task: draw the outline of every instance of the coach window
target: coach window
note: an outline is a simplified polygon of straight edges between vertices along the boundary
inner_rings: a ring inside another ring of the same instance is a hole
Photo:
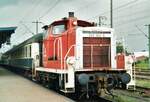
[[[23,56],[23,48],[20,49],[21,55],[20,57],[22,58]]]
[[[28,45],[27,48],[27,56],[29,59],[30,55],[30,45]]]
[[[26,51],[25,56],[28,57],[27,54],[28,54],[27,47],[26,45],[25,49],[25,53]]]
[[[29,47],[29,57],[31,57],[31,44]]]
[[[55,35],[63,33],[66,29],[65,25],[63,24],[59,25],[54,25],[52,28],[52,33]]]

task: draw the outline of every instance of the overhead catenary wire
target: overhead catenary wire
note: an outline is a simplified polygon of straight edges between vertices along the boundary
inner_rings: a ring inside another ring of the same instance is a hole
[[[144,37],[140,37],[144,34],[145,37],[147,37],[147,36],[146,32],[145,34],[143,30],[138,27],[137,29],[141,32],[139,34],[137,30],[135,31],[132,30],[132,32],[131,29],[127,29],[124,27],[125,25],[129,27],[133,27],[131,28],[133,29],[137,23],[140,23],[146,21],[145,19],[149,18],[149,15],[145,13],[145,10],[147,10],[148,13],[148,9],[143,9],[144,8],[138,9],[136,9],[140,6],[141,7],[146,5],[145,2],[144,3],[143,1],[141,5],[141,2],[139,2],[137,3],[133,4],[137,6],[134,6],[132,5],[125,9],[120,10],[119,12],[123,11],[121,10],[127,10],[125,11],[130,10],[127,12],[131,14],[124,15],[124,12],[122,17],[122,15],[118,17],[114,17],[116,18],[113,20],[118,20],[118,18],[122,18],[120,19],[124,22],[117,21],[119,22],[116,22],[116,26],[114,27],[118,28],[118,32],[119,31],[121,31],[119,28],[122,27],[123,28],[122,32],[124,30],[128,31],[126,30],[130,30],[128,34],[127,31],[125,34],[133,36],[133,37],[127,37],[128,41],[130,41],[130,38],[132,38],[132,42],[134,38],[134,40],[141,39],[141,40],[145,38]],[[130,47],[134,45],[132,44],[131,44]],[[131,34],[129,33],[133,33],[134,31],[134,34]],[[135,7],[134,9],[131,7]],[[144,5],[142,5],[143,3]],[[136,18],[135,16],[136,14]],[[117,12],[118,14],[118,11]]]
[[[57,0],[53,6],[52,6],[41,16],[38,18],[40,19],[47,15],[47,14],[55,8],[55,5],[56,7],[61,0]],[[136,0],[129,2],[116,8],[113,9],[118,9],[122,7],[126,6],[133,2],[138,1]],[[37,6],[36,4],[33,8]],[[39,2],[37,4],[41,2],[39,0]],[[87,6],[87,5],[86,4],[86,6]],[[31,9],[31,11],[32,11],[32,10]]]
[[[32,35],[36,35],[29,29],[31,28],[27,28],[29,27],[22,22],[20,22]]]
[[[34,13],[30,13],[34,11],[32,10],[38,6],[39,3],[40,5],[41,0],[35,0],[37,1],[33,0],[29,1],[34,5],[30,6],[32,7],[26,10],[26,13],[22,14],[25,15],[19,20],[17,26],[18,24],[18,28],[16,29],[21,29],[19,26],[19,24],[23,25],[25,29],[26,30],[32,34],[33,35],[35,34],[29,29],[31,28],[24,24],[25,22],[24,23],[25,17],[28,17],[32,14]],[[18,31],[17,33],[19,33]]]
[[[135,26],[145,37],[149,39],[148,35],[143,31],[136,25]]]
[[[124,15],[116,16],[114,18],[117,29],[119,26],[119,28],[124,26],[125,25],[129,24],[130,23],[131,24],[131,23],[135,23],[143,21],[143,22],[147,20],[145,19],[148,19],[150,15],[148,13],[144,13],[150,11],[148,10],[150,9],[146,8],[137,9],[137,7],[142,6],[140,5],[144,6],[149,5],[147,3],[143,2],[141,4],[139,1],[137,5],[137,2],[135,7],[134,5],[135,8],[133,9],[133,6],[128,7],[128,8],[124,10],[129,10],[128,13],[122,14]],[[133,28],[134,28],[134,25],[136,24],[132,24]],[[136,14],[136,18],[135,16]],[[129,26],[131,25],[129,25],[127,25]]]
[[[80,11],[85,8],[86,10],[88,6],[98,1],[96,0],[97,1],[93,1],[91,4],[91,2],[87,4],[84,6],[80,7],[76,10],[73,12],[77,12]]]
[[[149,11],[149,9],[144,9],[142,10],[138,10],[137,12],[133,12],[132,15],[135,15],[144,13]],[[131,14],[124,14],[126,15],[115,16],[114,19],[121,18],[125,18],[129,16],[131,16]]]
[[[27,10],[23,17],[19,20],[19,22],[24,20],[26,16],[27,17],[28,17],[32,14],[33,16],[33,10],[35,10],[35,8],[39,5],[42,0],[35,0],[37,1],[33,0],[35,2],[32,2],[32,6],[28,9]],[[31,2],[31,1],[30,0],[30,2]],[[32,13],[31,14],[31,12],[32,12]]]
[[[23,17],[19,21],[17,25],[18,25],[18,29],[20,29],[19,25],[20,23],[26,23],[25,20],[27,17],[33,16],[33,12],[36,10],[36,8],[38,5],[41,4],[42,1],[44,0],[31,0],[30,2],[32,3],[31,7],[28,9],[26,10],[26,13],[23,14]],[[34,33],[29,28],[31,27],[28,27],[30,25],[28,24],[28,26],[24,24],[22,24],[26,28],[26,30],[28,30],[31,34],[34,35]],[[32,21],[30,22],[32,24]],[[32,13],[31,13],[32,12]],[[32,14],[32,15],[31,14]]]
[[[120,6],[113,8],[113,11],[126,7],[132,4],[133,4],[139,0],[134,0],[132,1],[131,1]],[[108,11],[105,11],[95,16],[91,17],[86,20],[88,20],[98,17],[101,15],[108,13],[110,13],[110,10],[106,10]]]
[[[25,17],[28,17],[32,14],[34,13],[30,13],[34,11],[32,10],[36,10],[35,9],[41,2],[41,0],[37,0],[39,1],[33,2],[32,1],[33,5],[30,9],[29,8],[25,14],[24,12],[24,16],[19,20],[18,25],[21,24],[24,26],[25,30],[25,32],[27,34],[23,34],[24,35],[28,34],[31,33],[30,34],[34,35],[33,31],[31,31],[30,27],[28,27],[25,23],[24,25],[24,21],[23,23]],[[23,38],[22,37],[22,32],[21,35],[19,38]],[[19,27],[18,27],[19,29],[21,28]],[[28,33],[26,31],[30,32]],[[57,0],[59,1],[61,0]],[[31,23],[32,25],[32,22]],[[18,33],[19,33],[19,32],[18,31]],[[17,37],[18,37],[18,36],[17,35]]]
[[[51,11],[59,4],[61,0],[57,0],[54,4],[54,5],[51,6],[47,11],[42,14],[39,18],[40,19],[44,17]]]
[[[127,20],[123,22],[117,24],[116,27],[120,27],[129,23],[130,23],[141,20],[148,18],[149,18],[149,15],[145,15],[147,16],[144,16],[132,19]]]
[[[58,1],[61,1],[61,0],[57,0],[57,1],[55,0],[55,2],[58,2],[56,5],[56,6],[54,6],[54,8],[51,7],[51,6],[53,6],[53,4],[50,5],[50,8],[48,8],[48,10],[45,9],[43,9],[43,14],[40,17],[43,16],[42,18],[44,17],[49,13],[58,5],[59,2]],[[132,6],[129,1],[128,3],[125,3],[125,4],[121,5],[119,7],[114,8],[114,11],[121,12],[122,11],[122,8],[128,7],[130,5]],[[26,14],[30,14],[31,15],[32,13],[31,13],[33,10],[32,9],[36,8],[39,4],[41,2],[41,0],[38,0],[38,2],[35,3],[35,5],[33,6],[33,8],[30,9],[28,9],[28,12]],[[127,20],[126,22],[121,25],[127,24],[126,23],[130,23],[131,20]],[[138,0],[132,0],[131,3],[133,2],[134,3],[134,1],[138,1]],[[140,20],[139,19],[142,19],[142,18],[140,18],[136,20],[136,19],[134,21]],[[107,12],[104,14],[109,13],[108,9]],[[29,15],[23,16],[25,17]],[[52,8],[51,10],[50,8]],[[87,4],[86,7],[87,7]],[[120,7],[123,6],[123,7]],[[48,13],[45,12],[48,12]],[[99,16],[100,14],[98,15]],[[44,12],[44,11],[46,11]],[[37,0],[36,0],[37,1]],[[42,0],[43,1],[43,0]],[[50,1],[51,2],[51,1]],[[84,7],[83,7],[84,8]],[[36,10],[36,9],[35,10]],[[78,9],[77,9],[78,10]],[[118,10],[118,11],[117,10]],[[125,17],[125,16],[124,16]],[[144,18],[144,17],[143,18]],[[148,17],[147,18],[148,18]],[[32,22],[32,21],[31,21]],[[118,26],[117,27],[118,27]]]

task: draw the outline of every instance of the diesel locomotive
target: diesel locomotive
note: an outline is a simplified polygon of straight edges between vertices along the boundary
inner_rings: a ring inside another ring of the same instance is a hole
[[[18,69],[23,72],[27,76],[31,76],[33,80],[43,83],[47,85],[65,93],[71,93],[81,95],[85,94],[86,98],[92,95],[102,95],[104,90],[107,93],[111,94],[111,89],[118,87],[124,87],[130,82],[131,76],[127,72],[126,68],[117,68],[116,49],[116,36],[112,28],[102,27],[95,26],[95,24],[87,21],[77,19],[71,11],[68,18],[64,18],[60,20],[56,21],[49,25],[43,27],[44,31],[43,33],[34,36],[8,51],[3,55],[3,61],[0,62],[6,65],[13,66],[12,69]]]

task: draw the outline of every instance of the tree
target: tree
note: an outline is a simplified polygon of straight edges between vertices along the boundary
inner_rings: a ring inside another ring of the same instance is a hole
[[[126,55],[128,55],[132,53],[128,52],[126,48],[125,49],[122,43],[123,42],[117,42],[116,44],[117,46],[116,47],[117,53],[124,53],[125,52]],[[124,51],[124,50],[125,50],[126,51]]]
[[[117,53],[123,53],[124,49],[123,44],[120,42],[118,42],[116,43],[117,47],[116,45],[117,49],[116,47]]]

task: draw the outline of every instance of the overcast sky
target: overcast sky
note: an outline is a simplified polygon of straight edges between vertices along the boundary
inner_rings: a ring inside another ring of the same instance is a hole
[[[104,25],[109,27],[110,23],[110,0],[0,0],[0,27],[17,26],[18,26],[16,33],[12,35],[11,42],[12,40],[12,45],[15,44],[15,45],[32,36],[33,36],[32,32],[35,33],[35,24],[31,22],[38,20],[44,23],[45,24],[49,24],[53,22],[54,20],[58,20],[66,16],[68,16],[68,12],[70,11],[74,11],[77,18],[90,21],[98,22],[98,17],[100,16],[104,16],[108,19],[104,20],[103,21]],[[113,17],[115,33],[116,34],[118,39],[124,38],[126,47],[131,51],[135,51],[148,50],[148,38],[145,37],[144,33],[148,35],[148,27],[147,27],[143,25],[150,24],[150,0],[113,0]],[[39,27],[39,31],[42,31],[41,28],[44,25],[40,24]],[[3,50],[8,48],[10,46],[5,46]]]

